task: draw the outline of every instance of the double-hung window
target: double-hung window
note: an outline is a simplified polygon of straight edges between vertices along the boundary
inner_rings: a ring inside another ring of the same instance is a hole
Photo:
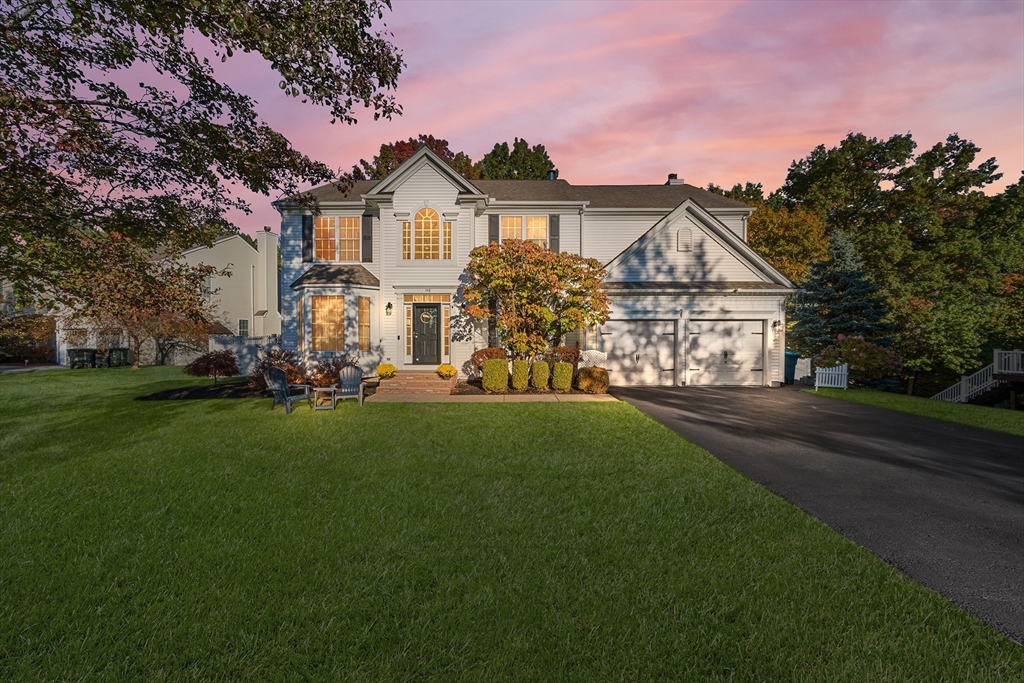
[[[543,248],[547,248],[548,240],[548,216],[501,216],[501,240],[517,239],[532,242]]]
[[[315,224],[315,261],[360,261],[360,216],[317,216]]]
[[[412,222],[407,221],[402,223],[402,260],[437,260],[441,259],[448,260],[452,259],[452,221],[442,221],[438,213],[433,209],[426,207],[417,212]]]

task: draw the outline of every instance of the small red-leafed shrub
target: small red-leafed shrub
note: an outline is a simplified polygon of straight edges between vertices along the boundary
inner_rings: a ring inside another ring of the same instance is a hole
[[[184,368],[184,373],[198,377],[213,377],[216,385],[218,377],[233,377],[241,374],[237,365],[236,355],[231,350],[221,350],[207,353],[199,357]]]
[[[306,380],[306,374],[300,365],[295,352],[281,349],[271,349],[263,351],[253,372],[248,378],[248,385],[254,392],[264,392],[267,387],[264,377],[265,370],[269,367],[278,367],[284,370],[289,384],[304,384]]]
[[[488,360],[496,359],[507,360],[507,356],[505,350],[501,348],[490,347],[482,349],[479,349],[472,354],[470,360],[472,366],[478,370],[482,369],[484,363]]]
[[[549,355],[554,363],[562,362],[567,363],[575,367],[579,361],[580,355],[580,350],[575,347],[562,345],[554,347],[550,350]]]

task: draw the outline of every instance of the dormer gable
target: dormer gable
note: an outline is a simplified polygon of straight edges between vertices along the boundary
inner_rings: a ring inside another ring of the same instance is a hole
[[[607,282],[614,283],[659,284],[734,282],[739,283],[762,283],[783,288],[795,288],[792,283],[751,248],[731,230],[693,199],[686,199],[607,264]]]

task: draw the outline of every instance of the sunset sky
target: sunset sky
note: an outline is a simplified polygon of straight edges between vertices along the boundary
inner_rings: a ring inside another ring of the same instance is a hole
[[[396,94],[405,115],[377,123],[367,114],[355,126],[331,125],[328,112],[281,95],[277,77],[255,56],[230,59],[221,73],[227,81],[258,100],[260,113],[301,151],[338,168],[373,156],[380,144],[424,133],[447,139],[452,149],[478,159],[496,143],[520,137],[546,146],[562,177],[572,183],[662,183],[671,171],[695,185],[756,181],[773,190],[783,182],[788,165],[821,143],[833,147],[850,131],[881,137],[911,131],[921,150],[955,132],[981,146],[984,158],[995,156],[1005,176],[996,189],[1018,179],[1024,166],[1024,0],[977,2],[778,2],[760,0],[728,2],[512,2],[396,0],[385,20],[406,63]],[[231,216],[247,232],[280,222],[267,197],[252,196],[253,216]]]

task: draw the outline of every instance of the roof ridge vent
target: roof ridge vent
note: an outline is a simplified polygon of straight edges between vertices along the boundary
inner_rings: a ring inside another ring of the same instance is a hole
[[[670,173],[667,180],[666,185],[680,185],[684,184],[684,179],[678,177],[677,173]]]

